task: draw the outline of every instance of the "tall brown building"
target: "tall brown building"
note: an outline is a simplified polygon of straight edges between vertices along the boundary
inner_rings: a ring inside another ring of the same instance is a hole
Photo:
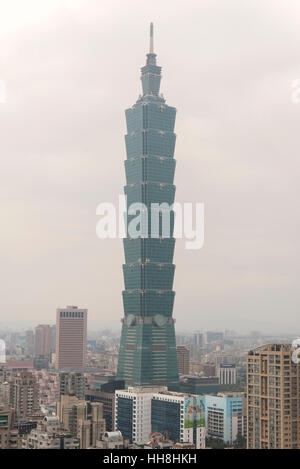
[[[36,357],[41,356],[45,357],[49,357],[52,347],[52,327],[49,325],[38,325],[35,329],[34,343],[35,355]]]
[[[178,369],[179,375],[188,375],[190,371],[190,352],[188,348],[183,345],[179,345],[175,348],[177,348],[178,366]]]
[[[247,449],[285,449],[300,448],[300,376],[299,365],[292,362],[292,346],[288,344],[267,344],[249,352],[247,359]]]
[[[67,308],[57,309],[56,326],[56,369],[74,369],[84,367],[86,362],[86,349],[87,327],[87,309],[80,309],[76,306],[67,306]]]

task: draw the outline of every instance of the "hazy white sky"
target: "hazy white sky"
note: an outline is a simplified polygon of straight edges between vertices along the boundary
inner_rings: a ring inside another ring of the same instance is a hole
[[[155,22],[155,50],[163,70],[162,90],[169,104],[177,108],[176,201],[204,202],[206,213],[205,247],[197,252],[185,250],[182,240],[176,244],[175,313],[178,329],[194,330],[201,328],[300,332],[299,309],[299,263],[300,187],[299,138],[300,106],[291,102],[291,82],[300,77],[300,3],[293,0],[125,0],[25,0],[0,0],[0,79],[7,81],[7,103],[0,104],[1,206],[1,240],[0,249],[1,311],[0,324],[26,319],[40,322],[55,322],[55,307],[73,304],[89,308],[89,320],[118,325],[123,313],[121,300],[123,249],[121,240],[101,241],[95,235],[97,205],[104,201],[117,201],[125,183],[124,160],[125,109],[135,102],[140,92],[140,67],[145,64],[150,20]]]

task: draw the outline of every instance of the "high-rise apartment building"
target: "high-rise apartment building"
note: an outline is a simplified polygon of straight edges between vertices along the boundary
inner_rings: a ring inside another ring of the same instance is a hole
[[[28,372],[20,372],[15,376],[11,376],[7,384],[6,397],[6,405],[11,408],[15,409],[16,416],[18,419],[25,418],[34,414],[39,411],[39,392],[38,385],[35,378],[32,373]]]
[[[166,385],[170,388],[178,389],[178,371],[174,323],[172,316],[174,297],[173,284],[174,272],[173,257],[175,242],[173,235],[173,212],[169,212],[170,220],[166,229],[164,219],[169,216],[167,208],[174,203],[175,187],[173,183],[175,167],[174,152],[176,136],[174,132],[176,109],[167,105],[160,92],[161,68],[156,63],[156,55],[153,50],[153,25],[151,25],[150,51],[147,55],[147,63],[142,69],[142,83],[143,93],[135,104],[126,111],[127,133],[125,138],[127,158],[125,162],[126,178],[125,193],[127,197],[127,236],[124,240],[125,262],[123,268],[125,287],[123,293],[124,315],[121,338],[117,377],[125,380],[127,386],[155,386]],[[133,218],[129,212],[138,206],[143,203],[141,228],[139,233],[133,234],[129,228]]]
[[[178,368],[179,375],[188,375],[190,371],[190,353],[189,348],[183,345],[177,345]]]
[[[34,345],[35,357],[50,357],[50,355],[52,347],[52,327],[49,325],[38,325],[35,329],[34,341]]]
[[[83,373],[77,372],[59,372],[59,395],[75,395],[78,399],[85,400],[85,377]]]
[[[12,371],[9,369],[8,368],[6,363],[0,363],[0,402],[7,403],[7,396],[5,396],[5,394],[7,391],[7,383],[9,379],[9,378],[12,374]]]
[[[300,389],[300,365],[292,362],[292,347],[288,344],[278,344],[274,343],[261,346],[249,352],[247,359],[247,449],[300,449],[300,407],[299,403]]]
[[[75,369],[84,367],[86,362],[86,348],[87,326],[87,309],[80,309],[76,306],[67,306],[67,308],[57,309],[56,326],[56,369]]]
[[[45,405],[49,405],[55,403],[59,398],[59,374],[57,371],[37,370],[33,373],[35,377],[38,384],[39,392],[39,396],[40,404],[44,406]]]

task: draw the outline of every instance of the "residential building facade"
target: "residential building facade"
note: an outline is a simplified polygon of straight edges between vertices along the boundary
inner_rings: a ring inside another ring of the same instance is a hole
[[[62,395],[60,400],[57,404],[57,415],[60,421],[62,422],[64,427],[79,438],[80,442],[80,448],[83,449],[91,448],[96,446],[96,442],[106,430],[105,425],[105,421],[103,417],[103,408],[101,403],[92,403],[82,400],[80,400],[74,396]]]
[[[300,386],[300,377],[299,364],[292,361],[293,350],[290,344],[279,344],[273,343],[256,348],[248,353],[247,362],[247,449],[300,449],[300,408],[299,404]]]
[[[73,435],[69,432],[65,431],[62,427],[60,422],[58,418],[54,416],[46,416],[40,424],[27,435],[22,438],[22,449],[80,449],[79,439]]]
[[[85,377],[83,373],[77,372],[59,372],[59,395],[75,395],[78,399],[85,400]]]
[[[18,430],[14,429],[14,423],[15,413],[14,409],[10,408],[6,408],[0,405],[0,449],[17,449],[19,445],[19,435]]]
[[[34,415],[39,411],[39,391],[37,381],[31,372],[20,372],[15,376],[10,376],[9,380],[6,384],[5,397],[5,404],[9,407],[15,409],[16,418],[19,419]]]

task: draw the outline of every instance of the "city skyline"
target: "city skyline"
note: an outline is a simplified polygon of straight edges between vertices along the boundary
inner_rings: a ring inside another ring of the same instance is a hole
[[[74,303],[89,310],[89,321],[118,326],[122,312],[122,244],[120,240],[99,240],[95,233],[97,204],[103,201],[115,202],[123,184],[124,122],[122,110],[135,100],[139,66],[143,59],[149,21],[156,23],[156,49],[166,70],[162,91],[168,90],[168,100],[178,106],[177,131],[179,136],[177,150],[176,197],[177,201],[200,201],[205,203],[205,245],[199,252],[188,252],[179,239],[174,262],[177,266],[174,288],[177,292],[174,312],[178,330],[185,328],[256,330],[273,333],[297,330],[299,302],[299,245],[297,241],[299,214],[296,202],[299,198],[297,146],[300,105],[292,104],[291,97],[293,80],[299,78],[299,7],[289,0],[282,12],[279,2],[254,1],[245,6],[231,0],[224,5],[214,2],[186,2],[184,16],[179,2],[160,2],[130,1],[131,9],[119,2],[52,2],[45,1],[42,9],[35,1],[28,1],[26,16],[22,9],[19,15],[8,6],[0,19],[2,50],[0,64],[0,79],[6,81],[7,101],[0,105],[0,134],[5,156],[3,160],[1,270],[4,315],[20,325],[25,318],[36,324],[54,323],[56,307]]]
[[[299,284],[300,264],[299,225],[300,167],[298,147],[300,100],[300,6],[293,0],[247,0],[233,0],[151,0],[4,0],[0,8],[0,76],[1,208],[0,278],[2,287],[0,325],[0,449],[16,450],[9,456],[32,459],[32,450],[48,450],[76,450],[74,457],[97,463],[130,465],[202,463],[205,449],[220,450],[230,458],[248,450],[300,449],[300,367]]]

